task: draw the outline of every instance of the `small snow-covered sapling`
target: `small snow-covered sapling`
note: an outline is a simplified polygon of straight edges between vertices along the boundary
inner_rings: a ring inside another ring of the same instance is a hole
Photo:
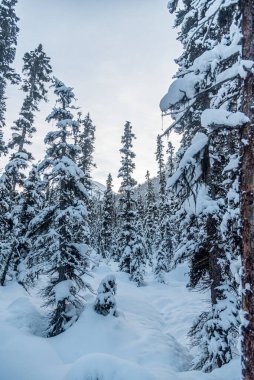
[[[114,275],[107,275],[101,282],[98,289],[98,293],[94,307],[95,311],[99,314],[106,316],[110,314],[116,317],[118,316],[118,311],[117,313],[116,305],[115,296],[117,288],[116,279]]]

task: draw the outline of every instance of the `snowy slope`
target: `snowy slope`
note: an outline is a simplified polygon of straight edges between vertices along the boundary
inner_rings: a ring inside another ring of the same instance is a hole
[[[199,294],[189,292],[185,286],[184,268],[180,268],[168,275],[168,285],[155,283],[151,275],[146,278],[146,286],[138,288],[129,281],[126,274],[114,271],[114,263],[110,267],[103,263],[94,272],[93,287],[97,288],[99,283],[104,276],[111,273],[115,273],[118,285],[118,291],[116,297],[119,314],[118,318],[110,316],[104,317],[95,313],[92,306],[95,299],[93,295],[89,296],[87,306],[77,323],[64,333],[56,337],[48,339],[40,337],[42,330],[45,325],[45,319],[38,307],[38,299],[35,295],[30,297],[18,284],[12,284],[0,289],[0,301],[1,305],[0,316],[0,380],[211,380],[236,380],[240,379],[240,367],[237,359],[225,367],[208,374],[188,370],[191,358],[186,337],[187,332],[194,318],[202,308],[202,301]]]
[[[96,199],[101,200],[103,198],[104,194],[104,193],[106,189],[105,185],[101,184],[101,183],[96,181],[92,181],[92,194]]]
[[[140,195],[144,200],[147,190],[147,181],[134,187],[134,194],[135,198],[138,198]],[[151,182],[153,186],[154,193],[157,200],[159,200],[159,178],[157,177],[153,177],[155,178],[151,178]]]

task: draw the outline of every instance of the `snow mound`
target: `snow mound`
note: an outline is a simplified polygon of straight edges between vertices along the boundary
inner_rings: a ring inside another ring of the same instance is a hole
[[[32,303],[27,297],[19,297],[11,303],[8,307],[9,314],[8,318],[8,322],[13,326],[31,334],[40,336],[43,335],[43,331],[45,331],[47,324],[46,318],[42,316],[36,308]]]
[[[90,354],[83,357],[75,363],[72,367],[68,372],[64,380],[131,380],[156,380],[156,378],[152,375],[145,369],[143,367],[128,360],[120,359],[116,356],[105,354],[96,353],[94,354]]]

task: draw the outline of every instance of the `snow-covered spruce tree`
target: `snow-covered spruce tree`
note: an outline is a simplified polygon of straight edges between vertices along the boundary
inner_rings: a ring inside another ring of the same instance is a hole
[[[93,124],[89,112],[85,117],[85,118],[81,120],[81,127],[80,132],[78,135],[78,139],[79,145],[81,149],[80,161],[80,166],[83,171],[85,175],[84,180],[83,178],[84,185],[90,192],[92,187],[92,183],[91,174],[92,168],[96,166],[94,162],[93,153],[94,153],[95,133],[96,128]]]
[[[166,187],[165,165],[164,156],[164,147],[163,142],[160,136],[158,134],[157,139],[156,156],[156,160],[158,164],[158,170],[159,186],[160,197],[164,196]]]
[[[148,260],[148,253],[147,246],[143,234],[143,220],[139,219],[137,213],[137,219],[135,225],[135,238],[133,241],[130,264],[130,279],[136,283],[138,287],[144,285],[145,266]]]
[[[145,206],[144,197],[142,193],[138,191],[137,191],[137,187],[135,190],[135,194],[137,192],[136,197],[136,223],[140,224],[139,225],[140,231],[143,237],[144,236],[145,236],[144,222],[145,220]]]
[[[34,118],[40,102],[46,99],[47,90],[45,85],[50,79],[51,67],[49,62],[50,60],[43,51],[42,45],[40,45],[35,50],[25,54],[23,59],[24,63],[23,70],[24,78],[22,86],[22,90],[26,95],[22,105],[19,117],[14,123],[13,129],[12,139],[8,145],[17,151],[11,155],[9,163],[6,166],[3,174],[0,179],[0,186],[4,189],[8,188],[9,193],[8,212],[4,212],[7,204],[0,202],[0,211],[3,206],[2,216],[3,215],[1,223],[5,224],[4,233],[1,237],[2,243],[7,239],[10,246],[10,251],[6,257],[7,249],[1,257],[3,270],[1,276],[1,283],[4,284],[7,272],[11,269],[17,270],[21,255],[23,237],[20,231],[25,227],[19,217],[19,207],[16,207],[22,196],[21,190],[25,177],[24,170],[27,169],[29,163],[32,159],[31,153],[27,151],[26,146],[31,144],[31,137],[36,130],[34,126]],[[11,218],[11,223],[5,220]]]
[[[89,246],[90,244],[92,248],[93,246],[94,253],[95,253],[99,256],[95,259],[99,262],[101,255],[102,257],[102,252],[101,227],[103,214],[102,211],[103,203],[101,198],[96,196],[97,195],[93,193],[93,189],[92,192],[88,191],[88,201],[87,203],[88,217],[90,229],[90,237]]]
[[[47,184],[47,195],[44,207],[34,219],[29,224],[29,237],[32,241],[31,260],[34,264],[31,269],[37,273],[47,274],[49,278],[49,285],[42,291],[45,301],[45,306],[51,309],[47,336],[55,336],[64,331],[77,320],[83,307],[84,302],[81,290],[91,289],[90,285],[83,280],[82,276],[89,273],[89,227],[87,219],[87,211],[86,202],[88,198],[87,191],[83,184],[84,173],[78,166],[77,162],[81,151],[80,147],[73,142],[73,132],[80,125],[73,117],[70,111],[74,97],[72,89],[54,77],[54,91],[58,98],[59,107],[55,107],[47,119],[49,123],[55,120],[56,130],[48,133],[44,141],[48,146],[45,158],[38,167],[39,173],[44,173]]]
[[[166,169],[166,177],[170,177],[173,175],[175,167],[175,160],[174,153],[175,149],[171,141],[168,141],[168,145],[166,153],[167,154]]]
[[[170,228],[170,211],[168,199],[168,194],[166,194],[166,171],[164,159],[164,148],[162,140],[160,136],[158,136],[157,139],[156,160],[158,164],[159,191],[158,214],[158,222],[156,225],[156,229],[154,239],[155,262],[154,272],[156,279],[160,282],[164,282],[164,274],[169,271],[172,259],[172,232]]]
[[[169,265],[167,255],[167,253],[164,246],[164,242],[163,237],[160,236],[158,230],[158,234],[156,237],[156,261],[154,269],[154,275],[156,279],[159,283],[165,283],[165,274],[169,272]]]
[[[113,184],[112,183],[112,177],[109,173],[106,183],[106,189],[104,194],[102,210],[102,216],[100,236],[101,240],[100,245],[101,243],[101,252],[103,257],[111,257],[113,252],[112,253],[113,243],[113,238],[115,223],[115,197],[112,188]]]
[[[119,229],[118,242],[120,261],[120,269],[130,274],[130,279],[135,282],[140,286],[144,283],[145,265],[147,260],[148,254],[143,235],[143,203],[139,196],[138,202],[134,197],[134,187],[136,183],[132,176],[135,165],[133,161],[135,155],[132,149],[132,139],[136,137],[132,132],[132,127],[130,123],[126,122],[122,139],[123,146],[120,150],[122,157],[121,161],[122,165],[119,171],[119,177],[123,179],[120,187],[119,210],[119,214],[120,224]]]
[[[154,239],[154,247],[155,257],[154,274],[156,279],[160,282],[164,283],[165,281],[164,275],[172,269],[173,253],[173,234],[175,229],[171,222],[171,209],[168,197],[164,194],[160,199],[158,209],[158,221],[155,232]]]
[[[155,195],[154,188],[150,175],[149,171],[147,171],[146,176],[146,182],[147,184],[145,196],[145,211],[143,221],[144,219],[144,233],[146,244],[148,248],[149,256],[152,257],[154,252],[154,245],[156,233],[156,231],[158,223],[158,210]]]
[[[19,198],[17,206],[17,213],[18,217],[16,229],[18,236],[16,240],[18,245],[17,250],[21,259],[16,265],[18,266],[16,270],[17,272],[17,279],[26,289],[32,286],[39,275],[36,271],[37,266],[33,259],[33,249],[30,234],[29,226],[31,221],[40,213],[44,206],[46,195],[45,190],[47,191],[46,185],[47,183],[43,181],[39,175],[37,166],[33,166],[27,179],[23,183],[23,190]]]
[[[98,289],[98,294],[95,303],[94,308],[97,313],[106,316],[110,314],[116,317],[118,316],[118,314],[116,304],[115,296],[117,289],[116,279],[114,275],[107,275],[101,282]]]
[[[137,217],[138,219],[143,221],[145,216],[145,205],[143,197],[143,195],[140,190],[140,185],[138,185],[135,190],[136,196],[136,201]],[[143,227],[142,228],[143,230]]]
[[[78,133],[74,133],[78,143],[81,149],[81,154],[79,160],[79,166],[84,173],[84,177],[82,181],[84,186],[88,190],[89,200],[87,206],[88,211],[89,215],[91,234],[90,235],[91,238],[90,243],[95,250],[95,251],[100,252],[100,230],[98,221],[101,217],[101,208],[100,201],[94,196],[93,192],[92,179],[91,175],[92,169],[97,166],[95,165],[93,156],[94,152],[95,134],[96,127],[94,126],[89,113],[82,119],[80,113],[80,129]]]
[[[190,333],[194,345],[198,345],[200,354],[196,357],[193,368],[209,371],[230,361],[235,350],[238,325],[238,317],[239,299],[237,293],[237,269],[239,265],[240,242],[239,235],[239,126],[247,120],[239,111],[241,103],[241,76],[245,76],[245,66],[249,64],[241,61],[241,15],[238,1],[183,1],[183,8],[179,10],[180,4],[174,0],[169,2],[169,10],[176,13],[176,26],[182,26],[179,38],[184,47],[184,52],[178,61],[180,67],[175,80],[160,103],[163,113],[170,113],[174,120],[173,124],[166,130],[165,134],[173,130],[182,133],[182,141],[178,155],[178,168],[168,182],[168,187],[175,189],[175,223],[179,226],[178,241],[175,248],[175,263],[188,260],[190,264],[190,287],[211,290],[211,307],[203,313],[194,324]]]
[[[16,84],[20,81],[19,75],[16,74],[14,69],[11,66],[15,58],[17,41],[17,37],[19,30],[17,23],[19,19],[16,15],[15,8],[17,0],[2,0],[0,4],[0,42],[1,40],[0,49],[0,155],[7,152],[7,148],[4,143],[3,138],[3,128],[5,124],[5,120],[6,102],[5,93],[6,87],[8,82],[12,84]]]
[[[47,89],[45,85],[50,81],[50,75],[52,71],[50,64],[50,59],[45,53],[41,44],[33,51],[26,53],[23,58],[24,63],[22,71],[24,76],[23,83],[21,89],[26,95],[22,105],[19,117],[11,128],[13,132],[11,141],[9,143],[9,147],[18,150],[11,156],[10,160],[5,169],[8,176],[11,176],[11,180],[14,193],[17,185],[22,186],[22,182],[25,177],[24,173],[21,171],[27,168],[28,164],[32,159],[31,152],[27,151],[26,146],[31,145],[31,139],[36,130],[34,126],[35,113],[39,110],[38,106],[41,101],[46,101]]]
[[[132,149],[134,144],[132,142],[135,137],[130,122],[126,121],[124,128],[124,133],[121,140],[122,144],[122,148],[120,149],[121,157],[121,167],[119,171],[118,177],[122,179],[121,185],[119,191],[120,191],[118,217],[119,222],[118,241],[118,253],[120,264],[120,270],[131,274],[131,263],[133,246],[136,236],[135,224],[137,211],[136,210],[136,202],[134,196],[134,187],[136,182],[132,175],[135,168],[135,164],[133,161],[135,157],[135,154]]]

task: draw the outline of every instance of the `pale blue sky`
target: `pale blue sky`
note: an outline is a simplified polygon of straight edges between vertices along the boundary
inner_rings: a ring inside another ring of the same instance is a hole
[[[170,84],[171,77],[176,71],[174,60],[180,53],[180,47],[176,39],[176,32],[172,27],[172,17],[167,10],[167,0],[18,0],[17,13],[20,18],[20,32],[15,66],[20,71],[24,52],[42,43],[47,54],[51,57],[55,76],[74,88],[78,103],[84,114],[89,112],[97,128],[95,159],[98,167],[94,171],[94,178],[103,183],[109,171],[114,176],[117,190],[119,182],[116,178],[120,162],[119,148],[125,120],[131,121],[138,140],[135,141],[136,167],[135,177],[139,182],[143,182],[146,170],[149,169],[154,176],[157,169],[154,157],[156,137],[161,131],[161,118],[158,104]],[[47,131],[53,128],[44,121],[53,106],[52,102],[42,106],[36,122],[38,131],[34,139],[33,153],[38,160],[43,157],[44,149],[43,139]],[[22,98],[17,96],[18,89],[11,87],[8,92],[8,123],[10,124],[17,114]]]

